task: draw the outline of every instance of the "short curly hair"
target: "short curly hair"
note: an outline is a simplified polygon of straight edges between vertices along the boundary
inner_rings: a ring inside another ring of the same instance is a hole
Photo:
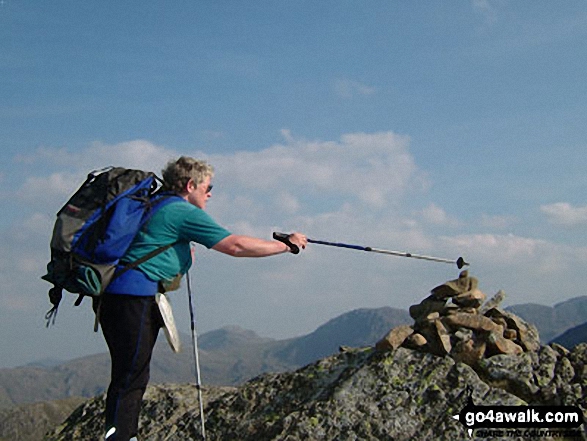
[[[205,161],[192,158],[190,157],[182,156],[178,159],[169,161],[166,166],[162,171],[162,176],[166,189],[177,193],[181,193],[186,190],[187,184],[191,178],[197,186],[208,176],[213,177],[214,171],[212,166]]]

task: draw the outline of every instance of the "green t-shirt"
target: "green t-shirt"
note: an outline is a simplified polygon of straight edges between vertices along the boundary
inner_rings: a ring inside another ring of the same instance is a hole
[[[192,261],[190,246],[190,242],[195,242],[211,248],[231,233],[219,225],[203,210],[187,202],[179,201],[172,202],[158,210],[137,235],[123,259],[123,263],[134,262],[159,247],[174,243],[172,247],[143,263],[137,267],[153,281],[169,281],[173,279],[179,274],[185,274],[191,265]]]

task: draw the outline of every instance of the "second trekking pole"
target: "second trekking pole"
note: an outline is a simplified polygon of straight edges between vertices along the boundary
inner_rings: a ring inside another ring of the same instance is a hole
[[[191,279],[188,271],[186,275],[188,296],[189,300],[189,307],[191,322],[192,343],[196,375],[196,385],[198,396],[201,425],[201,432],[203,440],[206,440],[205,425],[204,408],[203,404],[202,393],[200,369],[196,329],[194,308],[193,307],[191,283]]]

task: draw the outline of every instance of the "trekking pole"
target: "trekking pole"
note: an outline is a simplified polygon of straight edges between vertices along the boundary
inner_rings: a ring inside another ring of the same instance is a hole
[[[342,243],[330,242],[320,240],[308,239],[309,243],[345,248],[363,251],[392,255],[402,257],[406,257],[431,261],[456,264],[459,269],[469,265],[461,256],[456,261],[449,259],[423,255],[406,252],[394,251],[356,245]],[[289,234],[274,232],[272,237],[277,240],[285,243],[291,248],[293,253],[296,254],[300,251],[297,246],[288,241]]]
[[[191,278],[188,270],[186,275],[188,296],[189,300],[189,307],[191,322],[192,345],[195,364],[196,376],[196,387],[198,394],[199,407],[200,411],[201,429],[202,439],[206,441],[205,426],[204,409],[202,397],[201,379],[200,372],[199,358],[197,340],[197,335],[195,323],[195,316],[192,299]]]

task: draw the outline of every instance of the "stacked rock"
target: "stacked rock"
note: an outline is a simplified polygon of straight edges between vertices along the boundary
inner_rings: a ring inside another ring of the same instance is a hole
[[[479,360],[498,354],[519,354],[530,351],[536,351],[541,347],[537,329],[513,314],[498,307],[505,296],[502,290],[486,303],[486,296],[478,287],[478,279],[469,276],[468,271],[463,271],[456,280],[449,281],[433,289],[431,295],[418,304],[410,307],[409,312],[414,321],[413,326],[405,325],[394,328],[381,340],[375,345],[378,350],[394,350],[401,346],[443,356],[449,355],[456,360],[474,366]]]

